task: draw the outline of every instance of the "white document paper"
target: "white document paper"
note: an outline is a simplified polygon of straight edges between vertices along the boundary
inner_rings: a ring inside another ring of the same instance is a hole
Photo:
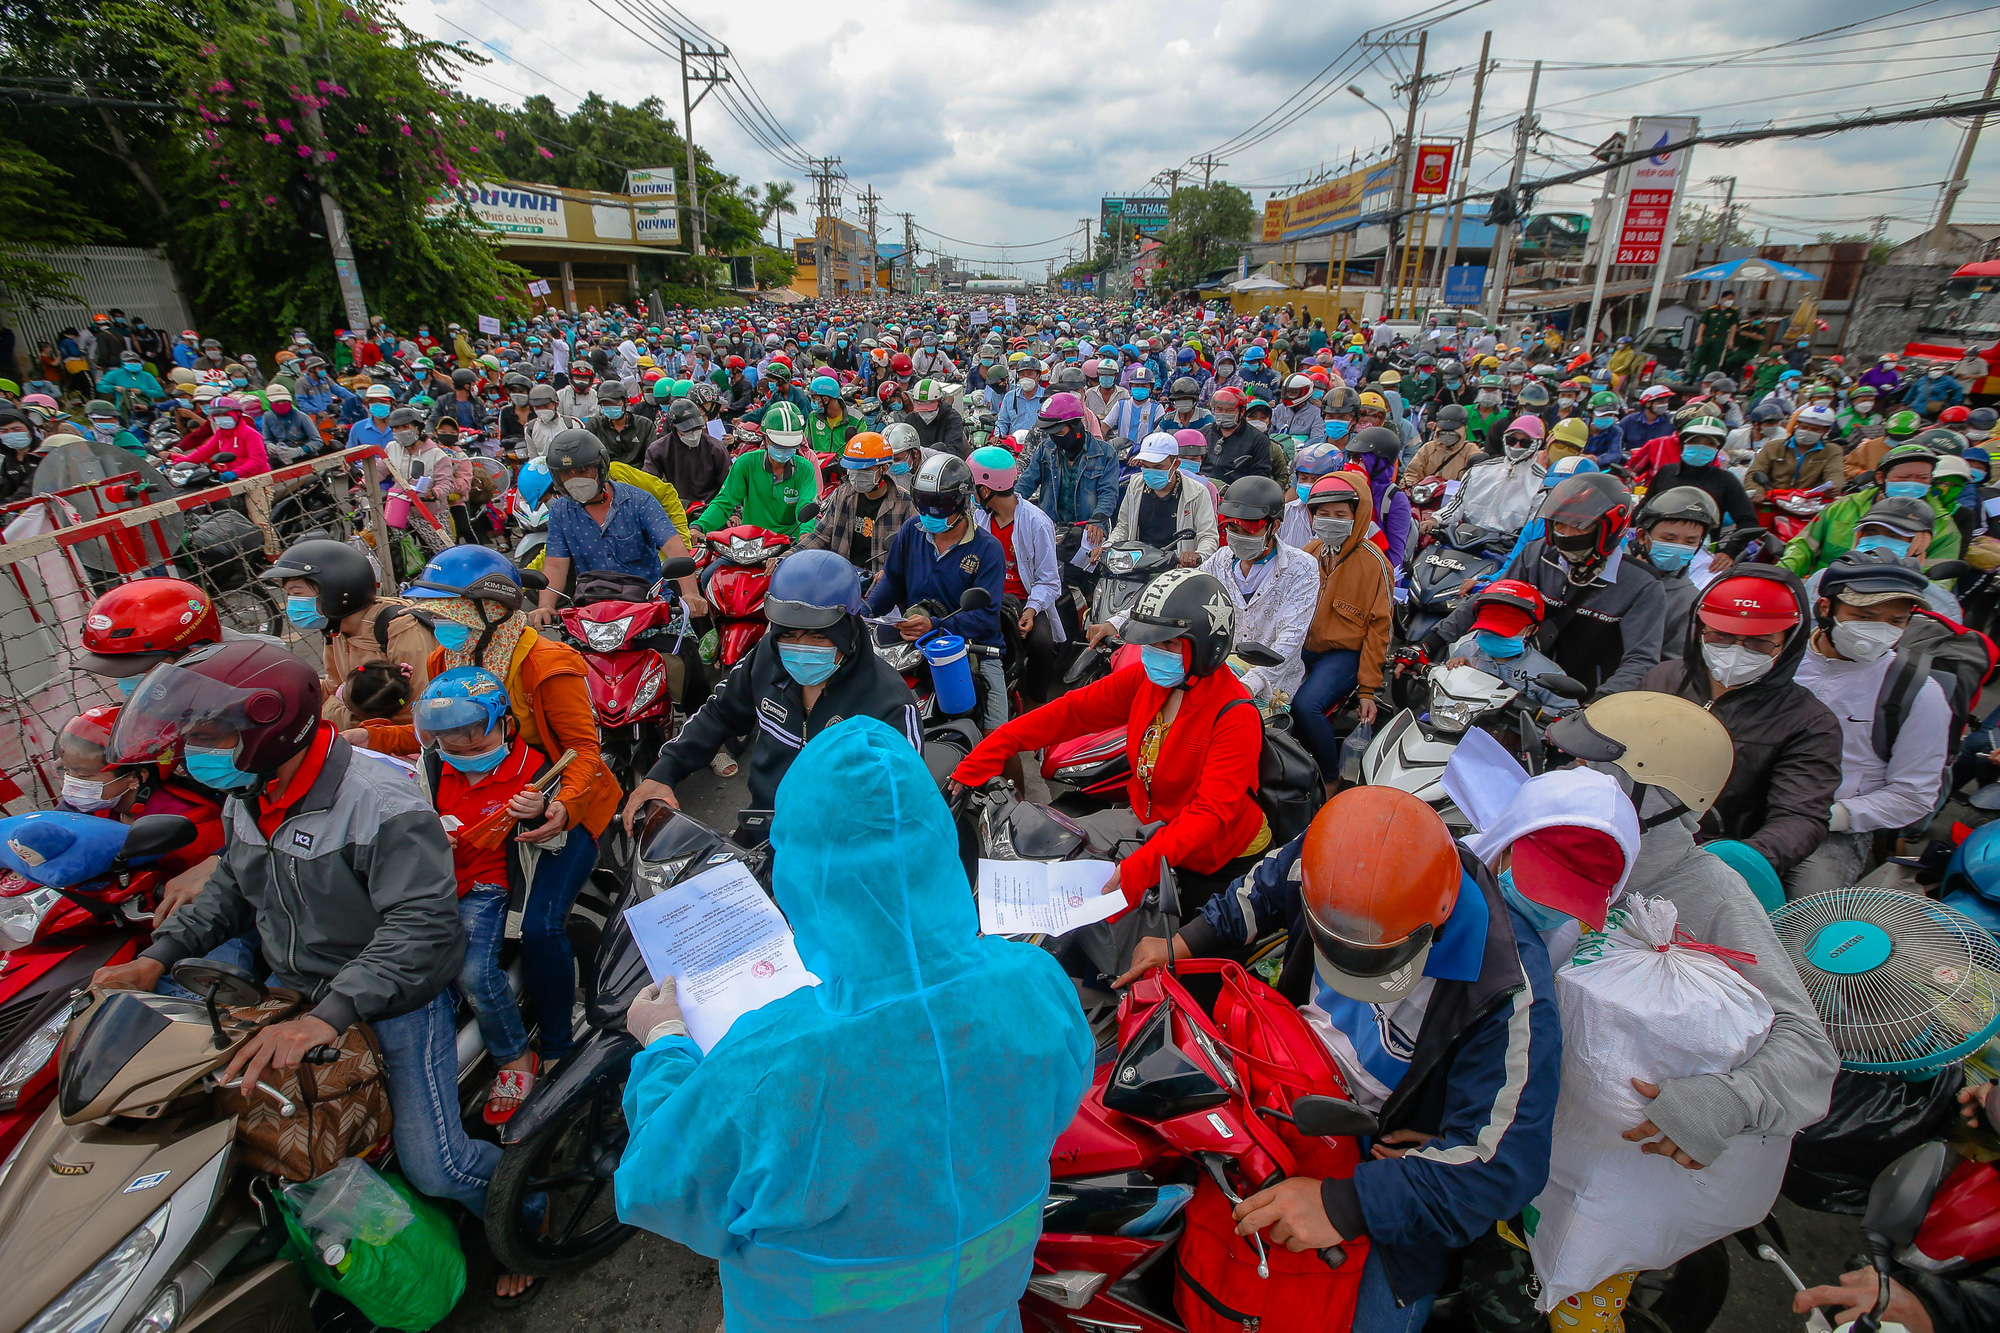
[[[978,887],[980,931],[987,935],[1063,934],[1114,915],[1127,905],[1121,891],[1101,892],[1116,869],[1115,863],[1095,860],[1052,862],[980,859]]]
[[[706,1054],[725,1035],[737,1017],[820,980],[803,965],[786,919],[742,864],[731,859],[632,907],[624,913],[654,981],[675,977],[678,1001],[692,1037]]]
[[[1102,542],[1094,539],[1090,531],[1085,531],[1076,553],[1069,562],[1073,565],[1082,568],[1089,568],[1093,566]]]

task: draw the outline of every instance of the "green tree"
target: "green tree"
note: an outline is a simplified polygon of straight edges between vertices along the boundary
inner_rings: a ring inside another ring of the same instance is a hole
[[[797,216],[798,208],[794,200],[795,186],[793,182],[766,181],[763,186],[761,210],[764,221],[775,225],[775,247],[783,249],[782,225],[784,215]]]
[[[1204,187],[1182,187],[1169,201],[1169,223],[1164,237],[1163,270],[1169,282],[1176,287],[1191,287],[1215,270],[1234,264],[1239,253],[1248,245],[1257,216],[1250,194],[1223,181]]]
[[[780,287],[789,285],[797,272],[797,266],[790,250],[760,245],[749,251],[754,261],[755,278],[760,288]]]
[[[36,249],[64,248],[112,236],[111,230],[83,211],[69,192],[69,174],[25,146],[0,140],[0,287],[32,309],[51,302],[76,300],[74,277],[37,257]]]

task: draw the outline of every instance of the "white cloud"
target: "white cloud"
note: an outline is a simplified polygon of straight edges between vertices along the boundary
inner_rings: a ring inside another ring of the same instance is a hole
[[[1044,242],[1095,218],[1100,193],[1145,192],[1148,179],[1248,130],[1357,37],[1364,18],[1272,0],[1242,0],[1218,14],[1213,4],[1051,6],[1042,0],[875,0],[863,18],[808,0],[683,9],[731,49],[773,113],[808,152],[843,158],[848,206],[865,183],[936,232],[976,241]],[[1500,71],[1489,79],[1473,180],[1490,188],[1503,182],[1531,59],[1546,60],[1539,93],[1545,135],[1529,160],[1528,178],[1563,171],[1633,114],[1699,113],[1705,126],[1824,118],[1865,107],[1978,94],[1994,47],[1994,11],[1969,0],[1937,0],[1891,18],[1904,0],[1777,0],[1755,8],[1713,0],[1636,11],[1545,0],[1497,0],[1432,31],[1428,71],[1459,71],[1420,108],[1428,133],[1462,136],[1481,31],[1490,26]],[[1958,126],[1935,122],[1695,153],[1693,203],[1721,200],[1707,177],[1735,175],[1747,223],[1793,241],[1821,230],[1863,231],[1883,213],[1892,239],[1918,231],[1935,204],[1935,188],[1861,194],[1942,180],[1959,145]],[[679,119],[679,64],[644,41],[659,34],[624,30],[596,9],[512,0],[403,0],[404,17],[424,33],[455,40],[469,30],[508,54],[465,78],[466,89],[506,102],[543,92],[566,108],[588,89],[627,103],[658,95]],[[1386,142],[1384,118],[1343,90],[1350,80],[1387,107],[1405,52],[1345,78],[1308,115],[1262,143],[1224,152],[1220,177],[1252,187],[1252,195]],[[712,96],[694,115],[696,139],[727,169],[750,181],[803,178],[772,160]],[[1707,69],[1579,69],[1575,63],[1682,62],[1771,43],[1770,53]],[[1963,220],[2000,218],[2000,193],[1974,167],[1974,186],[1957,208]],[[1586,207],[1595,182],[1548,191],[1540,208]],[[1796,46],[1784,42],[1857,21],[1875,33]],[[1016,259],[1061,252],[1069,240],[1012,251]],[[937,243],[960,255],[997,257],[1001,251]],[[1988,134],[1981,162],[1993,163],[2000,134]]]

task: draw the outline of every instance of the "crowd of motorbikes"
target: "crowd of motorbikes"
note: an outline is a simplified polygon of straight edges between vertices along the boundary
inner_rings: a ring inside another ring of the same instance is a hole
[[[239,1035],[227,1014],[264,998],[256,976],[222,962],[190,959],[173,969],[177,994],[91,993],[91,973],[141,949],[164,875],[153,866],[193,837],[188,821],[164,815],[80,833],[64,856],[40,859],[0,846],[0,1264],[0,1330],[52,1333],[306,1328],[340,1321],[339,1304],[301,1280],[266,1181],[234,1160],[231,1120],[215,1111],[215,1079]],[[1235,1202],[1279,1180],[1304,1143],[1351,1171],[1375,1123],[1334,1086],[1313,1094],[1256,1092],[1245,1059],[1217,1030],[1218,971],[1204,966],[1148,978],[1121,995],[1091,989],[1079,965],[1079,990],[1101,1045],[1094,1083],[1051,1156],[1052,1181],[1023,1312],[1030,1326],[1079,1333],[1176,1332],[1174,1252],[1201,1179]],[[622,911],[729,859],[770,885],[769,811],[744,811],[727,834],[679,810],[655,806],[596,870],[571,922],[583,973],[584,1036],[506,1124],[485,1222],[486,1241],[506,1270],[542,1277],[579,1272],[630,1237],[610,1188],[626,1141],[621,1092],[637,1046],[623,1013],[650,977]],[[556,630],[584,656],[607,765],[629,791],[717,674],[741,662],[767,630],[761,609],[773,566],[793,544],[788,536],[744,523],[697,535],[692,562],[668,564],[657,584],[564,607]],[[2000,1259],[2000,1163],[1946,1160],[1958,1066],[1898,1092],[1906,1109],[1893,1142],[1855,1126],[1869,1151],[1833,1137],[1813,1145],[1819,1173],[1786,1185],[1795,1202],[1859,1216],[1869,1256],[1950,1273]],[[1126,735],[1116,728],[1051,746],[1039,768],[1057,797],[1036,803],[1004,780],[957,795],[955,809],[968,873],[979,859],[1120,859],[1149,834],[1126,805]],[[1474,728],[1501,738],[1531,772],[1548,762],[1534,708],[1502,681],[1469,667],[1438,664],[1397,676],[1398,708],[1361,754],[1357,780],[1400,787],[1437,808],[1456,833],[1470,827],[1441,784],[1451,754]],[[281,610],[256,575],[264,539],[235,498],[188,511],[182,550],[220,596],[235,596],[234,628],[275,633]],[[1417,643],[1455,607],[1468,580],[1497,572],[1515,537],[1459,523],[1415,550],[1396,609],[1396,641]],[[1700,1333],[1722,1309],[1730,1269],[1720,1242],[1638,1282],[1627,1326]],[[485,538],[526,566],[547,539],[547,468],[486,450]],[[921,646],[880,625],[874,647],[917,693],[925,724],[924,758],[940,787],[978,740],[978,708],[944,708]],[[1079,623],[1111,622],[1176,556],[1135,539],[1103,547],[1091,592],[1065,588]],[[2000,925],[2000,825],[1966,837],[1946,873],[1947,900],[1989,930]],[[359,535],[359,514],[341,515],[349,477],[317,473],[271,509],[282,538]],[[185,496],[213,487],[231,459],[170,463],[176,439],[157,428],[139,486]],[[416,477],[390,480],[391,527],[449,543],[457,519]],[[1774,490],[1764,504],[1773,554],[1825,504],[1825,495]],[[462,1005],[456,1076],[468,1113],[490,1080],[476,1024]],[[1077,686],[1126,665],[1134,650],[1113,642],[1075,647],[1062,679]],[[714,640],[706,652],[673,582],[705,566]],[[1269,980],[1286,941],[1280,928],[1228,964]],[[1739,1241],[1792,1276],[1776,1220]],[[1293,810],[1267,809],[1273,828],[1301,827],[1319,800],[1311,783]],[[1359,1275],[1364,1241],[1317,1256],[1333,1271]],[[1175,877],[1166,868],[1149,906],[1178,919]],[[1420,514],[1443,503],[1443,483],[1421,479],[1411,493]],[[1432,1325],[1460,1327],[1467,1315],[1448,1290]],[[952,611],[986,606],[976,591],[957,607],[912,606],[947,627]],[[966,405],[968,435],[995,438],[990,412]],[[1558,697],[1582,698],[1578,682],[1553,674],[1534,682]],[[1236,655],[1253,666],[1278,664],[1270,650],[1243,642]],[[522,1205],[531,1194],[548,1197],[547,1218],[530,1224]],[[829,490],[839,470],[820,457]],[[1061,958],[1064,941],[1035,940]]]

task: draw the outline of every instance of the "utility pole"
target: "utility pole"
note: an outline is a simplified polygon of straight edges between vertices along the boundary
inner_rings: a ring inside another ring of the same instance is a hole
[[[909,291],[905,295],[915,295],[916,273],[915,268],[917,249],[914,235],[913,216],[909,211],[893,215],[902,218],[904,229],[904,260],[908,276]]]
[[[881,199],[869,184],[859,198],[865,212],[868,238],[868,264],[863,290],[871,294],[875,291],[877,266],[876,238],[877,222],[877,207]]]
[[[1424,69],[1428,34],[1427,29],[1419,32],[1413,73],[1408,83],[1408,107],[1397,174],[1397,186],[1393,199],[1388,241],[1384,254],[1384,263],[1393,263],[1396,234],[1400,229],[1406,242],[1411,229],[1407,220],[1399,220],[1396,216],[1407,206],[1413,181],[1417,109],[1424,85]],[[1401,315],[1403,303],[1402,276],[1408,256],[1403,263],[1396,264],[1395,298],[1393,304],[1385,300],[1385,308],[1393,315]],[[1417,257],[1417,284],[1421,283],[1422,256]]]
[[[684,109],[682,127],[687,159],[687,186],[692,237],[691,254],[698,259],[702,254],[702,214],[700,210],[694,141],[691,119],[692,111],[718,84],[730,82],[732,78],[719,62],[729,57],[728,49],[711,50],[691,47],[684,37],[679,40]],[[691,99],[691,85],[697,82],[705,84],[704,93]],[[691,69],[691,61],[707,61],[706,69],[698,71]]]
[[[1714,262],[1721,262],[1723,248],[1733,242],[1733,198],[1737,183],[1737,177],[1708,177],[1706,183],[1710,185],[1726,185],[1725,198],[1722,204],[1716,230],[1716,249]],[[1699,245],[1696,246],[1695,267],[1702,267]],[[1704,222],[1707,211],[1704,206]],[[1697,233],[1697,242],[1701,238]]]
[[[1514,223],[1509,223],[1496,238],[1496,261],[1489,275],[1484,313],[1489,325],[1497,325],[1512,264],[1514,244]],[[1525,110],[1517,126],[1515,156],[1510,172],[1508,191],[1516,206],[1518,222],[1520,206],[1518,191],[1525,168],[1525,160],[1535,121],[1534,110],[1542,64],[1539,59],[1534,62]]]
[[[1476,139],[1485,78],[1488,71],[1491,37],[1491,30],[1483,34],[1481,51],[1473,85],[1467,134],[1458,169],[1460,181],[1453,209],[1443,270],[1446,274],[1456,265],[1459,241],[1464,214],[1465,203],[1471,180],[1471,166]]]
[[[314,174],[337,278],[349,327],[365,337],[369,326],[369,314],[357,270],[344,211],[335,188],[323,168],[316,168]],[[283,40],[287,54],[301,60],[301,44],[296,34],[297,16],[293,0],[273,0],[283,22]],[[324,152],[326,141],[324,127],[317,108],[308,100],[305,104],[304,117],[316,146]]]
[[[1935,221],[1925,253],[1925,263],[1936,263],[1943,247],[1956,198],[1969,184],[1968,173],[1985,118],[1982,114],[1974,117],[1966,131],[1951,175],[1942,188]],[[1997,53],[1984,90],[1983,98],[1992,99],[2000,82],[2000,53]]]
[[[815,241],[816,295],[824,300],[831,293],[833,243],[836,216],[841,200],[833,191],[834,183],[843,178],[839,170],[842,158],[809,158],[810,176],[817,188],[816,198]]]
[[[1213,171],[1228,164],[1215,158],[1215,154],[1211,152],[1193,160],[1194,164],[1202,169],[1203,179],[1203,187],[1207,188],[1210,184]]]

